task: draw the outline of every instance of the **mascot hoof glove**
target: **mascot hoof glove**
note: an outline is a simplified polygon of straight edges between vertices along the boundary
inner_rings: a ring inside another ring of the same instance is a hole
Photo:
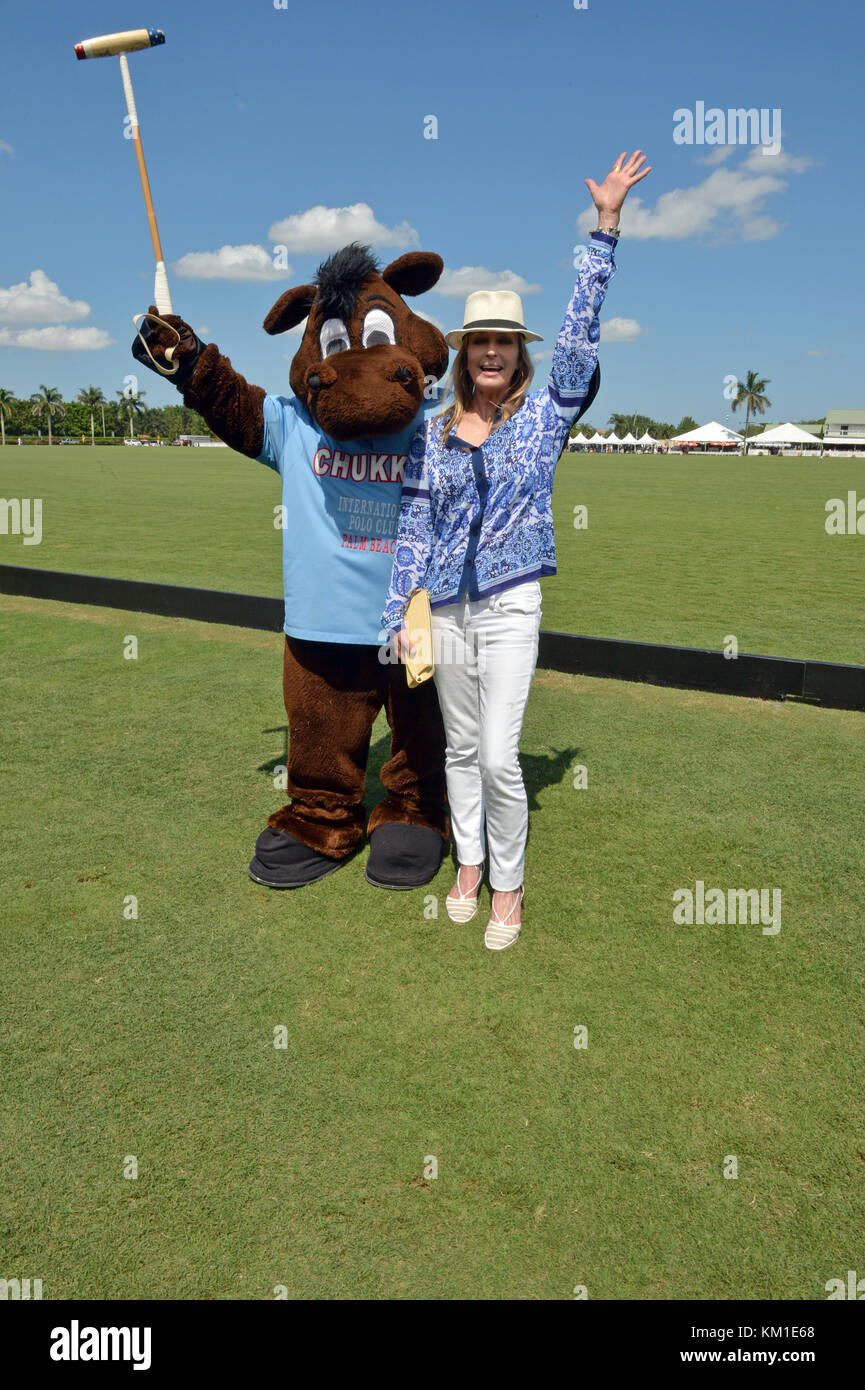
[[[312,883],[342,867],[352,855],[337,859],[322,854],[303,843],[290,834],[268,826],[257,839],[255,856],[248,867],[249,876],[253,881],[272,888],[296,888]]]
[[[380,887],[399,890],[408,890],[424,885],[434,878],[446,853],[446,843],[438,833],[424,826],[390,822],[379,826],[370,837],[370,849],[365,877],[371,883]]]

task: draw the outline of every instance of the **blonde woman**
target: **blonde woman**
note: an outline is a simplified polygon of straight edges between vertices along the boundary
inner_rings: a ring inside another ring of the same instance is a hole
[[[548,387],[529,395],[532,367],[525,344],[541,337],[525,327],[520,296],[510,291],[481,291],[467,297],[463,326],[445,336],[458,353],[451,372],[453,401],[415,436],[407,461],[393,571],[381,628],[394,631],[400,656],[413,649],[402,622],[407,598],[418,584],[429,589],[432,609],[436,683],[447,740],[446,772],[453,833],[460,868],[445,905],[452,920],[464,922],[474,917],[488,854],[493,905],[484,940],[487,948],[501,951],[514,943],[520,935],[528,809],[518,758],[519,737],[537,658],[541,608],[540,576],[556,573],[551,491],[555,466],[572,424],[586,411],[598,389],[599,312],[613,273],[619,214],[628,190],[650,172],[639,149],[629,158],[623,153],[601,186],[585,179],[599,215],[555,347]]]

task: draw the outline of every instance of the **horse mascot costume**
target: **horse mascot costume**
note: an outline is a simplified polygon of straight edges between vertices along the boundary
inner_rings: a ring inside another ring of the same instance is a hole
[[[390,580],[403,478],[410,441],[422,417],[426,386],[446,372],[449,350],[439,330],[411,310],[403,297],[424,293],[437,282],[444,266],[438,254],[409,252],[380,270],[368,248],[352,243],[321,263],[313,283],[292,288],[282,295],[263,321],[268,334],[280,334],[308,320],[289,374],[293,397],[271,395],[244,380],[214,343],[204,345],[184,320],[172,314],[160,320],[153,305],[132,348],[135,359],[164,373],[225,444],[281,474],[285,613],[283,687],[290,734],[286,805],[271,815],[257,842],[249,873],[256,882],[275,888],[300,888],[338,869],[360,848],[364,837],[363,798],[372,725],[383,707],[391,732],[390,757],[380,772],[385,795],[369,816],[366,879],[383,888],[408,889],[430,882],[441,864],[449,839],[444,770],[444,734],[433,681],[409,690],[404,667],[388,656],[379,622]]]

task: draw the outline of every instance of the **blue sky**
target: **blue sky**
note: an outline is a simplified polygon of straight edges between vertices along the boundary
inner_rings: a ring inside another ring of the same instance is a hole
[[[643,148],[654,170],[625,204],[618,264],[602,317],[602,389],[589,417],[602,425],[611,410],[644,412],[658,419],[725,419],[724,378],[753,369],[771,379],[769,420],[812,419],[837,406],[865,407],[861,74],[865,13],[854,0],[757,0],[711,4],[689,0],[590,0],[578,11],[571,0],[428,5],[409,0],[286,0],[156,0],[87,4],[45,0],[37,6],[6,7],[3,33],[6,65],[0,98],[0,384],[27,396],[43,381],[69,396],[92,382],[112,396],[131,369],[131,314],[147,308],[152,292],[152,255],[132,143],[123,138],[125,110],[117,58],[76,62],[72,45],[85,37],[145,25],[165,29],[165,46],[130,56],[141,128],[176,311],[221,348],[251,381],[284,393],[297,337],[269,338],[260,325],[283,289],[309,279],[324,254],[354,237],[372,240],[383,264],[415,246],[443,255],[448,293],[431,292],[414,303],[446,329],[459,325],[468,290],[498,284],[522,291],[527,324],[543,335],[536,382],[541,383],[572,281],[573,247],[586,239],[587,175],[600,182],[622,149]],[[698,108],[781,110],[781,151],[771,156],[751,144],[676,144],[674,112]],[[177,400],[173,388],[141,369],[149,404]],[[290,272],[274,275],[273,246],[285,245]],[[423,138],[428,116],[437,118],[437,140]]]

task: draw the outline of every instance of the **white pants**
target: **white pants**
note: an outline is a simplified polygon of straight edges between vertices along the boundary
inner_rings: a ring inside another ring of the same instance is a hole
[[[447,741],[446,773],[452,828],[460,864],[485,863],[485,841],[489,848],[490,884],[494,891],[514,891],[522,885],[528,820],[527,800],[518,758],[518,745],[527,701],[536,665],[541,612],[541,589],[534,579],[477,602],[467,600],[435,609],[432,614],[435,679]]]

